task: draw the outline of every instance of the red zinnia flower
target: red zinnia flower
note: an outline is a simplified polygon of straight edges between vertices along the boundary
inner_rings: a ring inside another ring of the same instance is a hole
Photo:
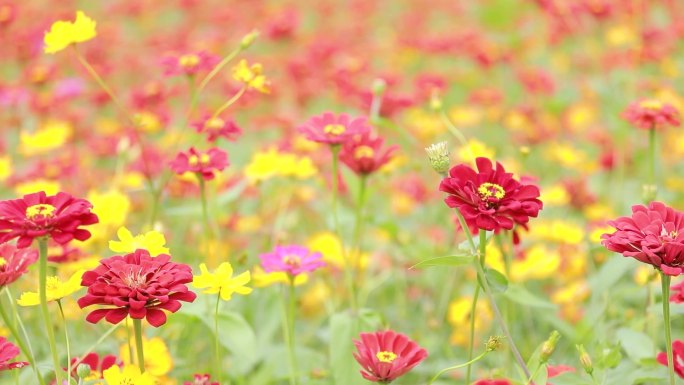
[[[515,224],[524,225],[529,221],[529,217],[536,217],[543,205],[539,198],[540,192],[537,186],[531,185],[525,185],[514,179],[511,173],[506,173],[502,165],[497,162],[495,170],[490,159],[480,157],[476,159],[478,172],[463,163],[450,169],[449,177],[443,178],[439,190],[451,194],[444,200],[450,208],[457,208],[463,216],[471,230],[481,229],[498,231],[502,229],[511,230]]]
[[[667,275],[676,276],[682,274],[684,262],[684,213],[675,210],[659,202],[651,202],[648,207],[641,205],[632,206],[632,217],[621,217],[607,223],[617,230],[610,234],[602,234],[602,244],[609,250],[622,254],[626,257],[632,257],[644,263],[650,264]]]
[[[674,363],[674,371],[682,378],[684,378],[684,364],[681,363],[684,362],[684,342],[680,340],[675,340],[672,344]],[[667,358],[667,354],[664,352],[662,352],[657,355],[657,361],[663,365],[668,366]]]
[[[211,382],[211,378],[209,374],[195,374],[194,376],[194,380],[191,382],[185,381],[183,385],[219,385],[219,383],[217,382]]]
[[[339,156],[341,161],[357,174],[366,175],[376,171],[390,161],[394,152],[399,147],[393,146],[386,148],[382,148],[384,141],[382,138],[372,135],[369,131],[360,135],[356,135],[346,142],[344,144]]]
[[[26,248],[30,246],[34,239],[49,236],[57,243],[64,244],[74,239],[81,241],[87,240],[92,234],[88,231],[78,227],[98,223],[98,216],[91,212],[92,204],[84,199],[77,199],[66,193],[61,192],[54,196],[46,196],[45,191],[26,195],[21,199],[9,200],[0,202],[0,243],[4,243],[18,237],[17,248]]]
[[[508,380],[504,379],[485,379],[477,381],[474,385],[513,385]]]
[[[162,310],[167,310],[173,313],[180,309],[181,305],[180,301],[193,302],[197,296],[184,285],[193,281],[192,269],[187,265],[170,262],[170,255],[162,254],[152,258],[147,250],[138,249],[133,253],[122,256],[114,256],[100,261],[100,266],[83,274],[81,285],[89,288],[86,295],[78,300],[78,304],[82,308],[96,304],[104,305],[108,308],[91,311],[86,318],[87,322],[96,323],[105,318],[109,323],[116,324],[128,316],[134,319],[146,318],[152,326],[159,327],[166,322],[166,315]]]
[[[192,76],[201,71],[209,71],[215,67],[221,59],[218,56],[202,51],[195,53],[191,53],[175,56],[177,55],[172,55],[165,57],[162,61],[164,68],[164,75],[168,76],[181,75]]]
[[[38,260],[38,253],[36,250],[28,249],[18,249],[14,246],[9,244],[0,245],[0,288],[10,284],[17,280],[22,275],[27,272],[29,266]]]
[[[205,116],[204,118],[191,124],[199,134],[203,132],[207,135],[207,140],[210,142],[215,142],[220,136],[230,141],[235,141],[242,133],[242,131],[233,120],[225,120],[219,117],[211,118],[211,116]]]
[[[670,104],[661,102],[656,100],[643,100],[643,101],[631,103],[623,113],[623,117],[636,127],[648,130],[662,128],[666,126],[680,126],[679,114],[676,108]]]
[[[71,359],[70,365],[73,369],[71,375],[73,377],[77,377],[77,371],[78,365],[84,364],[89,367],[93,376],[96,376],[101,379],[103,378],[102,373],[106,370],[115,365],[121,366],[122,362],[118,360],[115,355],[106,355],[101,358],[97,353],[91,353],[82,358],[75,357]]]
[[[362,366],[361,375],[368,381],[388,383],[405,374],[427,357],[427,352],[416,343],[403,334],[389,330],[372,333],[360,333],[361,341],[353,340],[357,350],[353,355],[357,362]]]
[[[345,142],[357,134],[361,134],[370,130],[368,123],[366,118],[362,117],[352,119],[346,114],[341,114],[337,116],[330,112],[326,112],[321,115],[315,116],[311,118],[303,125],[299,127],[299,132],[303,134],[309,140],[320,143],[326,143],[332,145],[339,145]]]
[[[214,178],[214,172],[222,170],[229,165],[227,153],[217,148],[211,148],[205,153],[199,152],[193,147],[186,153],[180,151],[175,160],[171,162],[170,167],[178,174],[182,174],[186,172],[192,172],[201,175],[204,180],[210,180]]]
[[[4,371],[24,367],[28,365],[28,362],[8,362],[12,359],[19,355],[20,351],[18,347],[11,343],[7,341],[4,337],[0,337],[0,371]]]

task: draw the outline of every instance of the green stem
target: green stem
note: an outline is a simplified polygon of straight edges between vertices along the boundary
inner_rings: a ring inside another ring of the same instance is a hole
[[[218,326],[219,324],[219,307],[221,298],[220,291],[217,295],[217,299],[215,309],[215,322],[214,326],[215,340],[215,351],[217,363],[216,370],[218,382],[219,385],[223,384],[222,383],[222,362],[220,345],[219,330]]]
[[[207,75],[201,82],[197,90],[195,97],[196,98],[201,92],[216,75],[233,59],[243,50],[242,45],[232,51],[217,64]]]
[[[58,307],[60,311],[61,318],[64,326],[65,341],[67,354],[67,362],[69,366],[71,362],[70,346],[68,329],[66,320],[61,302],[61,300],[57,300]],[[67,380],[69,384],[72,382],[71,373],[67,371]]]
[[[130,317],[127,316],[125,319],[125,325],[127,336],[127,344],[129,356],[129,360],[131,364],[133,363],[134,355],[133,338],[132,340],[130,325],[129,326]]]
[[[470,333],[468,353],[468,359],[471,361],[474,353],[475,329],[476,311],[476,306],[479,298],[480,290],[480,286],[476,285],[473,295],[470,312],[470,322],[469,329]],[[468,366],[466,373],[466,384],[470,384],[471,374],[471,366]]]
[[[469,368],[474,363],[485,357],[489,352],[490,351],[485,351],[475,358],[471,359],[467,362],[462,364],[446,368],[437,373],[428,383],[427,385],[430,385],[435,381],[443,374],[448,371],[449,371],[465,367],[467,366]]]
[[[364,210],[367,197],[367,193],[368,175],[361,175],[359,181],[359,187],[357,203],[355,211],[355,217],[354,234],[353,236],[350,260],[353,266],[358,265],[362,254],[362,238],[364,226]],[[362,279],[362,271],[359,271],[357,275],[353,269],[350,269],[350,280],[352,283],[351,289],[354,296],[352,303],[357,304],[354,306],[358,307],[359,298],[356,298],[357,291],[357,287],[364,287],[360,284]],[[358,286],[354,286],[355,282]]]
[[[57,384],[62,384],[63,382],[62,370],[59,361],[59,357],[56,344],[53,325],[52,326],[47,304],[47,270],[48,242],[47,238],[41,238],[38,240],[39,250],[39,289],[40,307],[44,325],[47,331],[48,340],[51,352]]]
[[[296,355],[295,348],[295,322],[296,300],[295,293],[294,276],[290,280],[288,297],[289,301],[288,315],[289,335],[290,336],[289,343],[289,353],[292,358],[293,367],[293,371],[295,375],[294,380],[294,385],[298,384],[298,368]]]
[[[67,372],[69,373],[75,369],[82,361],[85,357],[95,350],[96,347],[98,346],[110,335],[118,328],[120,324],[115,324],[106,332],[91,346],[83,353],[77,361],[72,364],[71,363],[68,365]],[[132,353],[131,358],[132,360]]]
[[[133,319],[133,322],[135,334],[137,355],[138,361],[138,365],[141,373],[145,373],[145,364],[143,347],[142,332],[142,319]]]
[[[286,297],[285,289],[283,287],[282,300],[283,323],[282,326],[284,339],[287,346],[288,352],[289,381],[290,385],[297,385],[297,367],[294,349],[294,309],[295,305],[294,300],[294,277],[290,277],[289,290]]]
[[[212,240],[214,238],[214,234],[208,212],[208,206],[206,192],[206,185],[205,181],[203,177],[199,172],[196,175],[199,182],[200,193],[201,197],[201,202],[203,218],[205,226],[205,235],[208,241]]]
[[[444,108],[440,108],[439,113],[440,117],[442,121],[447,127],[450,132],[454,135],[464,148],[467,148],[470,154],[470,156],[474,161],[475,157],[474,154],[468,145],[467,140],[463,134],[455,125],[451,120]]]
[[[6,291],[8,295],[10,303],[10,307],[13,311],[15,319],[17,319],[26,339],[26,342],[22,339],[8,314],[7,314],[5,306],[0,305],[0,316],[14,338],[21,351],[26,355],[30,365],[36,376],[40,385],[45,385],[44,381],[37,369],[35,358],[30,345],[30,340],[26,333],[22,322],[17,313],[13,303],[13,299],[9,293],[9,289],[6,287]]]
[[[669,296],[670,298],[670,285],[671,277],[661,272],[662,301],[664,322],[665,324],[665,336],[666,342],[669,379],[670,385],[675,385],[674,364],[671,333],[670,314]]]
[[[526,380],[525,385],[529,385],[537,375],[542,367],[544,367],[546,370],[546,364],[540,364],[535,370],[531,376]]]
[[[245,92],[247,90],[247,86],[245,85],[232,97],[217,109],[212,115],[211,119],[213,119],[217,117],[224,111],[237,101]]]

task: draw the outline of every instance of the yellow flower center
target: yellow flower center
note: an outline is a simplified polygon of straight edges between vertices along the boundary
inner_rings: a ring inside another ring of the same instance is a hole
[[[374,155],[374,151],[371,147],[363,145],[355,149],[354,156],[356,159],[367,158],[372,158]]]
[[[1,267],[7,264],[7,261],[2,257],[0,257],[0,267]]]
[[[394,352],[388,351],[381,351],[376,354],[377,359],[382,362],[389,363],[393,362],[397,357],[397,356]]]
[[[195,66],[199,63],[200,59],[197,55],[193,54],[185,54],[187,55],[182,55],[178,60],[179,65],[184,68],[194,67]]]
[[[493,183],[485,182],[478,187],[478,192],[483,200],[487,200],[493,197],[499,200],[503,199],[505,196],[505,191],[502,186]]]
[[[284,263],[291,266],[296,267],[300,266],[301,262],[301,258],[299,256],[295,255],[286,255],[283,259]]]
[[[38,204],[27,207],[25,215],[28,219],[32,220],[44,218],[50,218],[54,216],[54,212],[57,211],[55,207],[49,204]]]
[[[212,118],[205,122],[205,127],[211,129],[218,129],[222,128],[225,124],[224,120],[220,118]]]
[[[661,110],[663,107],[663,103],[657,100],[645,100],[640,103],[639,106],[646,109],[655,110]]]
[[[54,291],[60,288],[61,286],[61,282],[58,277],[52,276],[48,277],[47,276],[46,285],[46,290],[47,292]]]
[[[326,134],[339,135],[343,134],[346,130],[345,126],[340,124],[329,124],[324,127],[324,131]]]
[[[210,161],[210,157],[206,154],[201,154],[199,157],[195,155],[191,155],[189,158],[189,163],[191,166],[195,166],[199,164],[203,165],[207,165]]]

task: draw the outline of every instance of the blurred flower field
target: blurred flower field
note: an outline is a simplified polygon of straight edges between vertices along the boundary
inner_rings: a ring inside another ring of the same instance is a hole
[[[394,1],[212,0],[26,1],[0,1],[0,384],[139,385],[359,385],[373,383],[407,385],[638,385],[684,383],[684,163],[684,138],[681,134],[684,4],[677,0],[454,0]]]

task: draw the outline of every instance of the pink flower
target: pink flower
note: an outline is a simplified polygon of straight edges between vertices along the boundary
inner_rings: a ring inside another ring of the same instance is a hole
[[[389,330],[372,333],[361,333],[360,340],[353,340],[357,350],[353,355],[362,368],[360,372],[365,379],[374,382],[388,383],[405,374],[427,357],[427,352],[416,343],[403,334]]]
[[[194,377],[193,382],[184,381],[183,385],[219,385],[219,383],[217,382],[211,382],[211,378],[209,374],[195,374]]]
[[[14,246],[9,244],[0,245],[0,289],[14,282],[22,275],[27,272],[29,266],[37,261],[38,257],[38,251],[31,249],[18,249]]]
[[[91,353],[82,358],[76,357],[71,359],[70,365],[73,369],[70,375],[77,380],[77,371],[78,365],[84,364],[88,366],[92,373],[99,374],[98,378],[102,379],[102,372],[115,365],[121,366],[122,362],[117,359],[115,355],[106,355],[101,357],[96,353]]]
[[[7,341],[4,337],[0,337],[0,372],[24,367],[29,365],[28,362],[8,362],[13,359],[20,354],[19,348],[13,344]]]
[[[347,141],[355,135],[364,133],[371,130],[366,118],[362,117],[352,119],[346,114],[341,114],[337,116],[330,112],[327,112],[313,117],[297,129],[309,140],[320,143],[326,143],[330,145],[340,145]]]
[[[214,178],[214,173],[222,170],[229,165],[227,153],[217,148],[211,148],[205,153],[199,152],[193,147],[186,153],[181,151],[170,165],[173,170],[178,174],[182,174],[186,172],[192,172],[200,175],[206,180],[210,180]]]
[[[91,203],[83,199],[77,199],[66,193],[61,192],[54,196],[46,196],[44,191],[26,195],[21,199],[9,200],[0,202],[0,243],[4,243],[18,237],[17,248],[28,248],[35,238],[50,237],[59,244],[64,244],[74,239],[81,241],[87,240],[91,235],[89,231],[80,228],[80,226],[98,223],[98,216],[91,212],[92,207]]]
[[[489,159],[480,157],[476,159],[477,171],[464,164],[451,168],[448,176],[442,180],[439,189],[449,194],[445,201],[448,206],[459,210],[471,230],[480,229],[497,232],[503,229],[511,230],[515,224],[524,225],[528,222],[530,217],[536,217],[543,206],[542,202],[538,199],[541,194],[537,186],[524,184],[514,179],[512,173],[506,173],[502,165],[497,162],[495,169]]]
[[[647,130],[664,128],[666,126],[679,126],[680,122],[679,113],[675,107],[670,104],[661,102],[656,100],[644,100],[631,103],[623,113],[623,117],[633,125],[638,128]]]
[[[305,247],[293,245],[287,246],[277,246],[273,252],[259,255],[262,266],[266,272],[284,272],[292,276],[296,276],[302,273],[311,272],[326,265],[322,260],[322,254],[318,252],[312,252]]]
[[[164,67],[164,75],[169,76],[181,75],[192,76],[201,71],[209,71],[215,67],[221,59],[218,56],[202,51],[194,53],[189,53],[181,55],[171,55],[167,56],[162,60],[162,64]]]
[[[607,249],[621,254],[626,257],[631,257],[648,264],[668,275],[675,276],[682,274],[684,262],[684,213],[675,210],[659,202],[651,202],[648,207],[641,205],[632,206],[632,217],[621,217],[607,223],[616,229],[614,233],[602,235],[602,243]]]
[[[684,342],[680,340],[675,340],[672,344],[674,362],[674,371],[682,378],[684,378]],[[657,355],[657,361],[663,365],[668,366],[667,357],[667,353],[662,352]]]
[[[120,322],[128,316],[134,319],[146,319],[153,326],[158,327],[166,323],[167,317],[163,310],[174,313],[180,309],[181,305],[180,301],[193,302],[197,295],[188,289],[186,284],[193,281],[192,269],[187,265],[170,262],[170,255],[162,254],[152,258],[147,250],[139,249],[133,253],[122,256],[115,256],[101,260],[97,268],[83,274],[81,285],[88,288],[86,295],[78,300],[79,307],[83,308],[93,305],[103,305],[107,307],[89,312],[86,320],[91,323],[97,323],[104,317],[111,325]]]
[[[511,382],[505,379],[484,379],[476,382],[472,385],[512,385]]]
[[[220,136],[230,141],[235,141],[242,133],[242,131],[233,120],[225,120],[219,117],[213,118],[210,116],[205,116],[200,120],[193,123],[192,125],[198,133],[206,133],[208,142],[215,142]]]
[[[360,175],[367,175],[375,172],[390,161],[394,152],[398,149],[397,145],[383,148],[384,139],[372,134],[369,131],[359,135],[356,135],[343,144],[339,157],[341,162],[348,166],[351,170]]]

